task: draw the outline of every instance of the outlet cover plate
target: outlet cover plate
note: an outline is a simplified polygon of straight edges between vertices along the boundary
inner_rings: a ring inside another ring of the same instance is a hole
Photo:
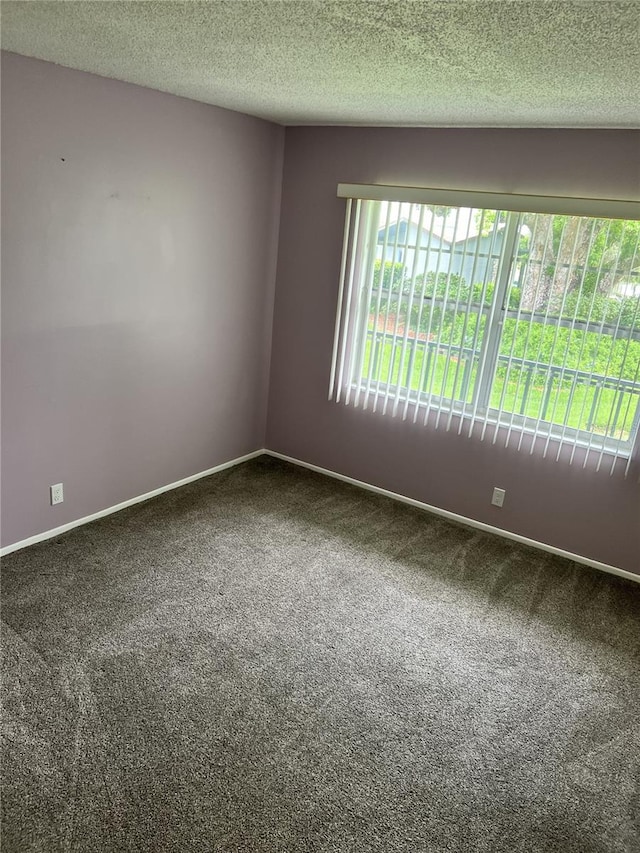
[[[491,503],[495,506],[502,507],[505,499],[506,490],[498,487],[494,487]]]
[[[50,486],[50,502],[52,506],[64,502],[63,488],[63,484],[61,483]]]

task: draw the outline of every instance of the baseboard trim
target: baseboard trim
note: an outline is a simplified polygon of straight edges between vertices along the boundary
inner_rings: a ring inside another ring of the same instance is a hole
[[[640,575],[579,555],[564,550],[488,524],[425,503],[388,490],[278,452],[266,449],[264,453],[273,457],[313,471],[428,512],[501,537],[541,550],[560,556],[573,561],[640,584]]]
[[[78,527],[120,511],[124,509],[213,474],[238,465],[264,454],[264,450],[260,449],[200,472],[104,509],[87,516],[35,535],[4,547],[0,549],[0,557],[57,536]]]
[[[566,558],[580,564],[635,582],[640,584],[640,575],[526,537],[405,496],[391,491],[287,455],[267,449],[260,449],[135,497],[92,514],[9,545],[0,549],[0,557],[55,537],[76,528],[200,479],[238,465],[262,455],[267,455],[389,498],[416,508],[513,541]]]

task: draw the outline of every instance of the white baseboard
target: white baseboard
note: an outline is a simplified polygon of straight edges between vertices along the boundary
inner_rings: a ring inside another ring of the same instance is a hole
[[[0,557],[21,549],[57,536],[78,527],[159,495],[265,454],[403,503],[483,531],[533,547],[626,579],[640,584],[640,575],[579,555],[564,550],[458,514],[393,492],[275,451],[261,449],[226,462],[92,514],[17,542],[0,549]]]
[[[206,470],[161,487],[149,492],[127,500],[84,517],[17,542],[0,549],[0,556],[4,556],[13,552],[57,536],[70,530],[119,511],[131,506],[213,474],[232,467],[264,454],[264,450],[260,449],[243,456],[225,462]]]
[[[267,449],[266,454],[293,464],[339,480],[417,508],[484,531],[560,556],[573,561],[635,582],[640,584],[640,575],[579,555],[564,550],[488,524],[425,503],[390,491],[298,459]]]

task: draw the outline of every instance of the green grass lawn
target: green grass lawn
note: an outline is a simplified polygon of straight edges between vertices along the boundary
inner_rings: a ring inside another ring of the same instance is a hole
[[[571,396],[570,382],[553,381],[550,395],[544,385],[545,377],[540,374],[532,377],[527,392],[523,415],[537,420],[541,415],[544,398],[548,396],[545,420],[570,427],[586,430],[588,426],[596,433],[623,440],[628,440],[638,399],[637,395],[616,393],[613,389],[598,389],[579,384]],[[401,365],[402,341],[393,345],[390,341],[377,348],[375,364],[371,364],[371,340],[366,345],[362,378],[376,380],[396,386],[401,375],[401,384],[417,391],[422,383],[423,400],[429,395],[462,401],[465,384],[464,401],[471,404],[476,373],[476,365],[469,369],[469,375],[465,377],[465,365],[455,357],[455,349],[450,358],[446,353],[431,357],[428,367],[424,365],[425,352],[423,347],[418,349],[411,364],[411,342],[407,344],[404,361]],[[503,411],[521,413],[525,390],[526,374],[519,368],[511,368],[505,388],[505,370],[494,380],[490,401],[492,407],[500,407]],[[609,421],[613,407],[617,407],[621,396],[621,403],[615,429]],[[588,423],[596,393],[598,394],[591,424]]]

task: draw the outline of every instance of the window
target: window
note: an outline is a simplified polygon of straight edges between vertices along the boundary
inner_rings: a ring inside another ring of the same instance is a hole
[[[336,401],[488,439],[532,452],[539,450],[574,460],[576,448],[583,447],[582,465],[596,453],[598,467],[607,459],[613,472],[618,460],[629,460],[640,419],[640,206],[633,203],[351,185],[340,185],[339,191],[348,201],[330,394]]]

